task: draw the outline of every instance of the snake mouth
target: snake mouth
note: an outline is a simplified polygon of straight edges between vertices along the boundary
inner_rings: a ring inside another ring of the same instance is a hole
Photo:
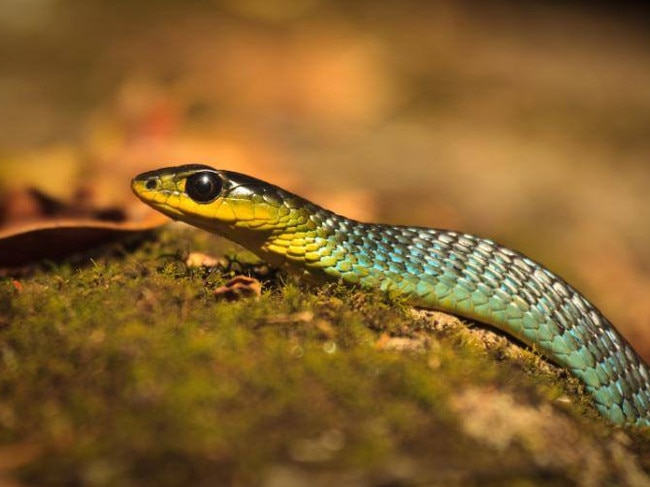
[[[131,184],[131,188],[135,196],[148,205],[168,216],[174,219],[178,219],[183,217],[183,213],[180,209],[173,205],[169,204],[170,198],[181,196],[180,192],[162,188],[162,181],[160,177],[151,172],[140,175],[132,179]]]

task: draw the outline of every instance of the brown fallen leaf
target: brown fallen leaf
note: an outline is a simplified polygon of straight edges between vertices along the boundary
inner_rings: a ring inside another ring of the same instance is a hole
[[[0,268],[19,267],[44,258],[56,258],[96,246],[132,233],[151,230],[169,221],[166,217],[132,199],[132,206],[97,206],[94,202],[92,192],[80,187],[67,199],[58,198],[35,187],[23,187],[4,193],[0,199]]]
[[[3,475],[9,472],[25,465],[34,460],[41,452],[41,447],[34,443],[24,442],[0,447],[0,475]]]
[[[168,222],[167,218],[156,212],[150,212],[143,219],[115,222],[86,219],[57,219],[24,225],[13,226],[4,231],[0,231],[0,267],[16,267],[25,265],[44,258],[56,258],[96,246],[130,234],[152,230]]]
[[[237,276],[224,285],[214,290],[213,295],[218,299],[224,299],[228,301],[234,301],[246,298],[256,298],[261,296],[262,284],[256,279],[245,276]]]

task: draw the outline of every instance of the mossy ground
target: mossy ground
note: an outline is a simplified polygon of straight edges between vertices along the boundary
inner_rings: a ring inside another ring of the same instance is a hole
[[[284,275],[269,273],[241,250],[201,232],[168,228],[146,243],[111,245],[95,256],[45,266],[16,280],[7,277],[0,281],[0,479],[10,485],[168,486],[235,485],[241,486],[538,485],[645,485],[643,436],[609,427],[588,405],[574,381],[530,352],[514,347],[503,337],[469,329],[457,320],[440,314],[420,313],[379,296],[333,285],[309,288]],[[217,300],[211,292],[241,270],[266,280],[259,299]],[[236,255],[238,263],[229,271],[186,267],[183,252],[208,249],[213,255]]]

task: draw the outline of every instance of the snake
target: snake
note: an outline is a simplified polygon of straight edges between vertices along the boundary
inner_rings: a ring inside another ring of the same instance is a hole
[[[248,249],[270,264],[297,274],[317,283],[336,281],[368,290],[377,290],[413,306],[446,312],[494,327],[535,350],[552,362],[568,370],[582,382],[596,409],[611,422],[618,425],[650,426],[650,373],[647,365],[606,317],[585,297],[560,277],[524,255],[484,238],[445,229],[365,223],[339,215],[275,185],[247,175],[198,164],[188,164],[145,172],[132,179],[131,188],[140,200],[169,217],[224,237]]]

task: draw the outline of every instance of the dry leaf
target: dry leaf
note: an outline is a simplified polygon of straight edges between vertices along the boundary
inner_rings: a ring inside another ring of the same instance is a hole
[[[155,212],[149,212],[146,218],[121,222],[115,222],[86,219],[58,219],[20,226],[15,226],[5,231],[0,232],[0,267],[17,267],[45,258],[56,258],[96,246],[129,234],[152,230],[169,221],[165,216]]]
[[[228,301],[234,301],[245,298],[256,298],[260,296],[262,287],[260,282],[256,279],[244,276],[237,276],[224,285],[214,290],[213,294],[218,299],[224,299]]]

